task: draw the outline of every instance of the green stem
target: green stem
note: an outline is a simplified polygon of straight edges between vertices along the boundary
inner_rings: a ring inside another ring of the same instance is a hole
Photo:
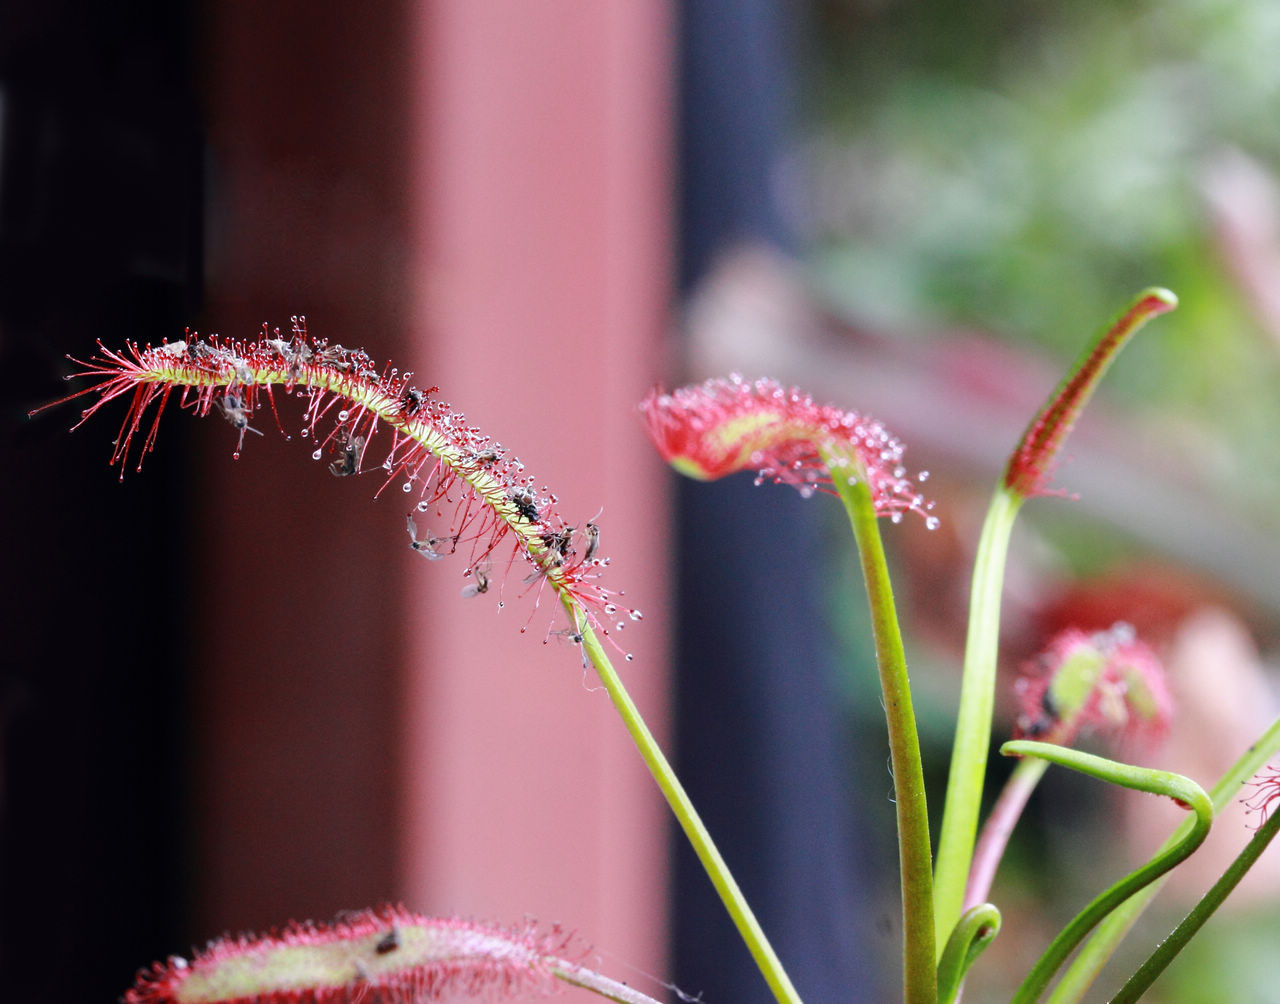
[[[582,634],[582,645],[635,744],[701,862],[757,965],[780,1004],[800,1004],[800,998],[688,796],[629,695],[594,632],[572,600],[562,596],[562,602]]]
[[[970,612],[958,716],[941,827],[934,884],[934,908],[937,945],[944,945],[960,916],[973,853],[991,733],[1003,575],[1010,536],[1023,497],[1001,486],[992,498],[978,546],[970,598]]]
[[[872,624],[887,724],[896,802],[904,931],[904,1000],[921,1004],[936,1004],[937,981],[934,936],[931,849],[921,757],[904,650],[874,502],[869,486],[860,471],[852,479],[835,475],[832,480],[846,508],[858,547],[872,618]],[[839,464],[833,457],[823,456],[832,472],[854,469]]]
[[[1280,829],[1280,812],[1276,812],[1257,830],[1254,836],[1210,890],[1125,984],[1111,1004],[1128,1004],[1138,1000],[1222,903],[1256,861]]]
[[[1158,881],[1129,900],[1110,914],[1084,945],[1050,996],[1048,1004],[1073,1004],[1081,1000],[1117,947],[1162,885]],[[1280,748],[1280,717],[1258,738],[1209,792],[1214,811],[1219,813],[1238,793],[1241,786],[1261,769]],[[1163,851],[1179,840],[1193,823],[1187,819],[1162,847]]]
[[[619,1004],[661,1004],[657,1000],[625,984],[620,983],[596,972],[560,959],[551,967],[555,976],[566,983],[586,989]]]
[[[1123,764],[1068,748],[1032,741],[1014,741],[1001,746],[1001,754],[1037,756],[1103,780],[1136,790],[1171,797],[1179,806],[1194,812],[1191,825],[1181,839],[1162,849],[1148,862],[1117,882],[1094,899],[1063,929],[1032,969],[1014,996],[1012,1004],[1029,1004],[1036,1001],[1063,962],[1094,926],[1128,898],[1173,868],[1198,848],[1208,834],[1214,811],[1210,798],[1195,782],[1181,775]]]

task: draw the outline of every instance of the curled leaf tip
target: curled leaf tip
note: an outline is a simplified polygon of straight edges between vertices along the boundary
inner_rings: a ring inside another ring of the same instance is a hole
[[[1141,292],[1090,344],[1029,425],[1005,468],[1004,483],[1006,489],[1023,498],[1057,493],[1048,487],[1062,445],[1097,385],[1123,346],[1149,319],[1177,308],[1178,300],[1172,292],[1160,287],[1149,287]]]
[[[712,480],[745,470],[756,471],[758,484],[768,481],[793,485],[806,498],[819,491],[831,493],[834,478],[865,479],[871,491],[877,513],[899,521],[906,511],[920,514],[931,529],[937,523],[932,504],[918,490],[915,482],[927,479],[927,471],[909,479],[903,460],[905,448],[880,422],[858,413],[816,403],[809,395],[766,378],[749,381],[736,374],[667,392],[656,387],[640,405],[650,434],[664,459],[681,473],[699,480]]]
[[[989,902],[973,906],[963,914],[949,938],[938,964],[938,1004],[952,1004],[959,996],[966,973],[999,933],[1002,921],[999,910]]]

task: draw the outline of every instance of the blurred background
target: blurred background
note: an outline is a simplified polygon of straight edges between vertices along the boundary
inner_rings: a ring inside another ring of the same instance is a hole
[[[305,313],[312,332],[418,372],[553,487],[570,522],[600,515],[612,582],[648,615],[618,639],[636,658],[625,673],[807,1001],[893,999],[899,940],[891,787],[863,597],[838,506],[738,480],[678,484],[654,458],[633,406],[649,387],[729,372],[769,375],[879,417],[907,442],[943,524],[886,527],[937,816],[947,764],[973,550],[991,487],[1024,424],[1091,333],[1146,284],[1172,287],[1182,306],[1144,332],[1117,363],[1071,441],[1055,484],[1079,498],[1035,500],[1020,518],[1007,579],[997,744],[1013,728],[1012,675],[1055,629],[1129,622],[1164,656],[1181,712],[1164,748],[1123,752],[1210,783],[1277,714],[1280,367],[1280,13],[1269,4],[1200,0],[1071,3],[725,0],[649,3],[208,4],[10,1],[0,12],[0,382],[8,463],[0,692],[0,985],[13,1000],[79,1001],[117,998],[139,966],[222,934],[399,899],[415,909],[514,923],[528,916],[580,930],[604,970],[661,997],[663,980],[707,1001],[764,1002],[767,993],[608,705],[567,646],[541,643],[550,612],[460,601],[458,568],[426,567],[403,545],[404,508],[363,478],[339,482],[271,429],[232,461],[232,429],[171,411],[142,473],[109,469],[112,412],[70,435],[76,404],[26,419],[26,411],[66,393],[67,353],[179,338],[187,326],[244,338]],[[1007,925],[970,980],[969,1000],[1000,1000],[1079,905],[1155,846],[1177,821],[1160,807],[1051,770],[1031,804],[993,891]],[[1150,996],[1168,1002],[1274,999],[1280,872],[1267,860]],[[1141,959],[1248,837],[1247,818],[1235,811],[1163,895],[1125,950]],[[1008,767],[991,764],[992,798]]]

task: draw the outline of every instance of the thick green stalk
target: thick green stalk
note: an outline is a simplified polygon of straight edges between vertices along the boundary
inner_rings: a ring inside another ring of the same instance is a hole
[[[1256,861],[1280,829],[1280,812],[1276,812],[1257,830],[1254,836],[1205,896],[1161,944],[1125,984],[1111,1004],[1128,1004],[1137,1001],[1217,909]]]
[[[1108,916],[1083,946],[1048,998],[1048,1004],[1073,1004],[1081,1000],[1101,970],[1163,883],[1158,881],[1132,897]],[[1239,792],[1241,786],[1261,769],[1280,748],[1280,717],[1259,738],[1223,776],[1210,791],[1210,798],[1215,812],[1220,812]],[[1187,819],[1162,847],[1162,852],[1178,841],[1194,822]]]
[[[958,716],[938,849],[934,885],[935,930],[938,946],[943,946],[960,918],[975,842],[992,725],[1003,576],[1010,534],[1023,497],[1001,485],[992,499],[978,546],[970,598],[970,612]]]
[[[582,646],[650,771],[671,808],[776,999],[781,1004],[800,1004],[801,1000],[687,794],[648,728],[595,634],[571,599],[562,596],[562,602],[582,634]]]
[[[887,722],[896,801],[904,931],[904,999],[911,1004],[934,1004],[937,994],[930,837],[922,765],[905,655],[873,499],[865,478],[857,475],[851,480],[837,474],[832,479],[848,514],[858,547],[872,618],[872,625]],[[827,466],[834,472],[853,469],[830,461]]]
[[[1127,765],[1065,747],[1030,741],[1014,741],[1001,746],[1001,754],[1037,756],[1108,782],[1140,791],[1170,797],[1180,806],[1194,813],[1188,828],[1178,828],[1181,837],[1160,850],[1144,865],[1130,873],[1093,899],[1061,932],[1034,966],[1014,996],[1012,1004],[1031,1004],[1036,1001],[1067,957],[1098,923],[1127,899],[1169,871],[1197,849],[1209,832],[1214,811],[1210,798],[1193,780],[1174,773]]]

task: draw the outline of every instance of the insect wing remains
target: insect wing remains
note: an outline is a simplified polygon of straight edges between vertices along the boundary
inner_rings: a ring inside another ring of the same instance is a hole
[[[439,560],[446,555],[436,550],[435,546],[443,542],[443,539],[430,536],[419,538],[416,522],[411,514],[406,516],[407,529],[410,539],[410,545],[413,550],[428,560]]]
[[[490,584],[490,579],[489,575],[491,567],[487,561],[470,570],[473,580],[462,587],[460,594],[463,598],[470,598],[487,592]]]

